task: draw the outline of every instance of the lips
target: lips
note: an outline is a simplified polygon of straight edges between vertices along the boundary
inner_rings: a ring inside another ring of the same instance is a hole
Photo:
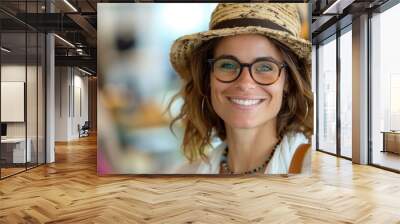
[[[264,100],[265,102],[265,98],[253,97],[255,98],[250,97],[246,98],[228,97],[228,100],[234,104],[241,106],[247,107],[251,107],[252,106],[261,104]]]

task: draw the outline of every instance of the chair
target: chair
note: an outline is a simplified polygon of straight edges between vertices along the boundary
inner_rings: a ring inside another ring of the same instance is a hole
[[[79,138],[82,137],[87,137],[89,135],[89,131],[90,127],[89,121],[85,121],[84,125],[83,125],[80,127],[79,123],[78,126]]]

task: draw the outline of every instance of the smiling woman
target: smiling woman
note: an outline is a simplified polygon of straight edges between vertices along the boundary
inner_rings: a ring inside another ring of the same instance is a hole
[[[301,24],[296,4],[254,3],[242,4],[219,4],[212,14],[209,31],[183,36],[175,41],[170,52],[171,63],[182,79],[183,86],[178,96],[182,97],[184,102],[181,112],[170,126],[180,119],[185,124],[185,131],[182,148],[189,162],[178,169],[177,173],[198,174],[250,174],[254,173],[275,174],[287,174],[293,172],[307,172],[310,167],[310,158],[309,145],[313,124],[313,102],[310,76],[311,54],[311,43],[300,37]],[[218,138],[225,142],[213,148],[211,143],[214,138]]]

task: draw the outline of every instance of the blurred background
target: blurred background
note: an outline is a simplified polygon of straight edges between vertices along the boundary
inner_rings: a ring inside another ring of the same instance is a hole
[[[184,161],[180,148],[184,129],[178,122],[174,127],[174,134],[170,131],[169,126],[172,119],[179,113],[182,101],[178,99],[167,112],[167,107],[173,96],[179,91],[181,83],[177,75],[169,63],[169,50],[174,40],[184,35],[207,30],[211,14],[217,3],[188,3],[154,4],[145,3],[129,4],[98,4],[98,65],[99,73],[98,82],[99,86],[98,97],[98,174],[161,174],[170,173]],[[302,28],[302,37],[309,39],[309,27],[311,4],[298,3],[303,23]],[[217,138],[214,144],[218,144]]]

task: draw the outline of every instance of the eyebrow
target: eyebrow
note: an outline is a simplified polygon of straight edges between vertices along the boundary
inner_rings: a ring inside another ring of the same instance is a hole
[[[222,54],[224,55],[221,55],[216,58],[215,59],[228,58],[233,59],[241,63],[243,62],[239,60],[236,56],[227,54]],[[256,61],[261,59],[270,60],[275,62],[279,62],[278,60],[272,57],[268,56],[264,57],[259,57],[255,58],[252,62],[249,63],[252,63]]]

